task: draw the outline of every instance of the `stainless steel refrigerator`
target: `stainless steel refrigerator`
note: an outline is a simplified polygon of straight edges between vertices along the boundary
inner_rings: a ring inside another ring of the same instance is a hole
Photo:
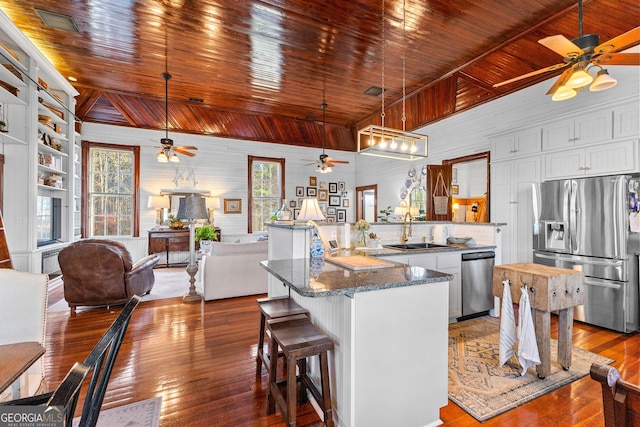
[[[586,303],[576,308],[574,314],[576,320],[622,332],[631,332],[639,329],[639,307],[638,254],[640,250],[640,233],[631,231],[629,217],[637,213],[638,205],[631,202],[637,200],[639,177],[627,175],[621,175],[545,182],[534,185],[533,198],[534,219],[533,254],[534,263],[564,268],[582,268],[585,278]]]

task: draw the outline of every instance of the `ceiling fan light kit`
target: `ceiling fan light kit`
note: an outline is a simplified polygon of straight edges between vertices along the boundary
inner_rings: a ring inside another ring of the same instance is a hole
[[[382,0],[382,17],[381,21],[382,33],[382,59],[381,126],[371,125],[359,130],[357,136],[357,152],[360,154],[392,159],[410,161],[428,157],[428,136],[406,132],[406,82],[405,78],[406,70],[406,59],[404,42],[406,30],[406,11],[405,4],[403,0],[403,53],[402,57],[403,65],[402,88],[403,92],[402,101],[402,130],[385,127],[385,101],[384,94],[385,90],[384,83],[385,43],[384,0]]]
[[[185,150],[197,150],[197,147],[191,146],[174,146],[173,141],[168,135],[168,82],[172,77],[167,71],[161,75],[165,81],[165,137],[160,139],[161,145],[160,149],[157,153],[157,161],[161,163],[174,162],[180,162],[177,153],[178,153],[192,157],[196,155]]]

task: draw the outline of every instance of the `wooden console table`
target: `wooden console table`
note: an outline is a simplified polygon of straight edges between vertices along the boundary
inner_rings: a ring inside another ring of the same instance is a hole
[[[493,273],[493,295],[502,298],[503,292],[502,282],[508,278],[513,302],[520,301],[521,292],[520,288],[527,285],[529,293],[529,297],[534,318],[534,326],[541,364],[536,367],[539,378],[546,378],[550,373],[550,312],[558,311],[559,316],[558,339],[558,363],[567,371],[571,365],[572,351],[572,336],[574,307],[585,303],[584,277],[582,271],[559,268],[530,263],[519,263],[494,266]]]
[[[169,252],[189,251],[189,229],[186,227],[182,229],[172,229],[168,228],[164,229],[153,229],[148,231],[148,254],[161,253],[166,253],[166,267],[169,267]],[[221,233],[220,228],[214,226],[214,229],[217,234],[217,241],[220,241]],[[196,242],[196,250],[199,249]]]

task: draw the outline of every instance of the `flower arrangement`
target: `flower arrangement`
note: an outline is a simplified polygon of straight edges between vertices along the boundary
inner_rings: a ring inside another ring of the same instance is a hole
[[[355,229],[359,231],[365,231],[369,229],[370,227],[370,223],[365,220],[359,220],[355,225]]]

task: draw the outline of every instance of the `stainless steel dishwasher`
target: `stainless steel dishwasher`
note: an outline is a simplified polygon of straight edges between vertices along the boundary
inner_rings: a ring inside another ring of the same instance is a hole
[[[492,284],[493,270],[495,255],[493,251],[462,253],[461,272],[462,304],[462,317],[470,316],[486,312],[493,308],[494,302],[492,291]]]

